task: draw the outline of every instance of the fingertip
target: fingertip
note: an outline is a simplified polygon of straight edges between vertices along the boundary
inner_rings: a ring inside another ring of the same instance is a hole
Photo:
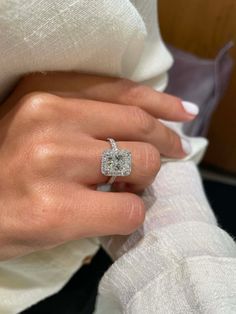
[[[124,228],[121,232],[122,235],[126,235],[130,234],[140,227],[143,224],[145,217],[146,212],[145,205],[142,199],[138,195],[132,194],[129,193],[129,198],[131,195],[132,199],[132,200],[128,209],[126,213]]]
[[[91,200],[86,199],[90,202],[94,203],[90,211],[90,215],[97,218],[95,219],[89,219],[89,230],[91,230],[93,235],[99,236],[110,235],[126,235],[130,234],[136,230],[143,223],[145,216],[145,205],[141,197],[135,194],[127,192],[108,192],[96,191],[91,193]]]
[[[192,147],[190,141],[186,140],[188,139],[182,138],[181,139],[181,143],[182,149],[185,154],[186,155],[187,155],[191,154],[192,150]]]
[[[159,118],[172,121],[181,121],[179,122],[190,121],[194,119],[195,119],[199,112],[199,107],[194,103],[187,101],[183,100],[180,98],[172,95],[166,94],[162,94],[163,100],[160,106],[159,107]]]
[[[192,148],[191,143],[187,137],[186,136],[173,131],[174,130],[167,129],[168,131],[167,141],[165,141],[169,144],[165,146],[165,151],[162,152],[162,156],[175,159],[182,159],[186,157],[190,154],[192,153]]]

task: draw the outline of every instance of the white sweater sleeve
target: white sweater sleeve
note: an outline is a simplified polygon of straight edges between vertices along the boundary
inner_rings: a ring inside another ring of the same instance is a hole
[[[217,222],[204,194],[200,178],[195,165],[191,162],[170,163],[163,166],[155,182],[144,194],[143,198],[147,205],[148,209],[144,225],[137,231],[129,237],[115,237],[103,240],[105,248],[116,260],[101,280],[97,302],[96,314],[104,313],[161,314],[166,313],[236,313],[236,247],[232,238],[224,231],[217,226]]]

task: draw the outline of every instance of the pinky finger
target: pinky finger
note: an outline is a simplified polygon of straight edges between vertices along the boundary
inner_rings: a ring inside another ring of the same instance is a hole
[[[145,217],[145,207],[143,201],[139,196],[132,193],[124,192],[116,193],[118,192],[109,192],[95,191],[90,189],[85,191],[84,190],[82,195],[78,195],[78,201],[73,204],[79,204],[79,208],[73,208],[73,219],[70,223],[70,229],[72,232],[74,238],[111,235],[119,234],[120,235],[126,235],[131,233],[137,229],[143,222]]]

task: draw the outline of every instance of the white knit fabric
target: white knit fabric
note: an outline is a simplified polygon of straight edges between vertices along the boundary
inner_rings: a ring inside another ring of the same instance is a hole
[[[144,197],[150,206],[144,226],[128,238],[120,237],[106,238],[101,241],[114,258],[120,257],[108,271],[101,282],[97,309],[97,313],[109,314],[122,313],[218,313],[235,313],[235,246],[232,239],[217,227],[212,213],[201,189],[197,172],[193,164],[171,162],[164,166],[154,185],[146,191]],[[173,62],[161,39],[156,16],[156,1],[128,0],[52,0],[0,0],[0,99],[4,99],[17,81],[23,74],[36,71],[63,70],[67,71],[74,70],[129,78],[149,85],[158,90],[164,90],[167,83],[166,72]],[[80,266],[84,257],[95,253],[99,246],[98,239],[85,239],[66,244],[54,249],[42,251],[23,257],[0,263],[0,314],[18,313],[33,304],[59,290]],[[193,142],[193,153],[188,159],[200,160],[207,142],[196,138]]]
[[[216,220],[204,195],[200,179],[195,166],[192,162],[167,163],[163,166],[153,185],[144,192],[143,198],[148,208],[144,225],[130,236],[124,237],[118,236],[102,239],[103,246],[116,261],[105,274],[100,283],[96,314],[109,313],[155,314],[172,313],[207,313],[236,313],[236,247],[232,238],[216,225]]]

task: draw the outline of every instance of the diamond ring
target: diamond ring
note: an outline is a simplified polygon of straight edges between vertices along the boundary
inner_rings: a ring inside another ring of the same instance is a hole
[[[101,170],[102,174],[106,176],[110,176],[109,180],[108,180],[107,184],[112,184],[115,180],[117,176],[129,176],[131,172],[131,161],[132,157],[130,151],[125,149],[119,149],[117,145],[115,140],[111,138],[107,138],[111,145],[111,149],[108,149],[103,152],[102,157]]]

